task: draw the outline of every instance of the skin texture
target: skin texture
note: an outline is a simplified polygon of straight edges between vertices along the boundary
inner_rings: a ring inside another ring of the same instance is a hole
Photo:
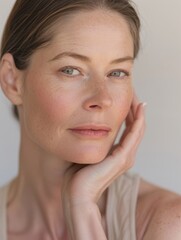
[[[28,69],[20,72],[14,65],[13,57],[9,54],[5,54],[1,62],[0,75],[2,89],[11,102],[19,107],[21,134],[20,157],[20,168],[18,177],[12,182],[8,197],[8,231],[10,240],[33,239],[43,239],[106,240],[106,225],[104,220],[106,200],[106,189],[117,177],[127,171],[134,163],[136,151],[143,136],[145,126],[143,105],[138,100],[133,91],[132,77],[133,53],[133,41],[126,20],[116,13],[103,10],[97,10],[86,13],[78,13],[61,23],[56,25],[56,34],[47,47],[38,50],[32,55]],[[158,234],[152,238],[155,233],[154,225],[151,225],[151,215],[149,215],[154,199],[150,193],[156,188],[142,181],[138,200],[137,219],[138,239],[160,239]],[[105,136],[95,137],[90,135],[74,134],[70,129],[87,124],[105,125],[112,129]],[[89,61],[81,60],[74,57],[56,57],[61,53],[67,51],[75,52],[88,57]],[[112,149],[113,144],[121,125],[126,118],[126,125],[125,131],[117,147]],[[150,217],[145,225],[141,227],[145,217],[139,207],[140,201]],[[111,64],[113,60],[127,57],[129,60]],[[155,216],[160,216],[155,209]],[[148,205],[148,196],[151,196]],[[148,226],[150,230],[145,233]],[[162,190],[157,190],[159,195]]]
[[[26,72],[26,80],[24,85],[23,102],[24,102],[23,109],[24,127],[26,132],[34,143],[41,146],[46,153],[47,151],[59,159],[79,163],[95,163],[103,160],[113,143],[120,126],[129,111],[132,99],[132,87],[131,76],[119,78],[108,76],[115,69],[119,68],[131,73],[132,63],[129,61],[119,64],[109,65],[110,61],[120,57],[133,56],[133,51],[132,40],[126,23],[117,16],[113,20],[112,16],[105,17],[103,13],[97,25],[97,19],[93,21],[93,16],[84,24],[82,24],[83,15],[78,18],[77,15],[65,23],[61,29],[61,33],[57,34],[49,47],[36,52],[32,58],[31,64]],[[91,123],[96,124],[107,125],[112,129],[108,137],[97,141],[93,141],[88,138],[75,137],[68,129],[78,126]],[[87,56],[91,59],[91,63],[86,63],[79,60],[68,57],[51,61],[58,53],[72,51]],[[78,75],[73,77],[69,77],[62,73],[62,69],[67,65],[74,66],[81,71],[74,70],[73,74]],[[119,22],[115,24],[117,18]],[[118,32],[119,27],[122,31]],[[102,44],[104,38],[104,46]]]

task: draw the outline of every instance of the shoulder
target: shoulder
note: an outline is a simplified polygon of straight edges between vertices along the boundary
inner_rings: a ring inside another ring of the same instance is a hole
[[[136,218],[137,238],[139,240],[166,240],[175,239],[173,240],[181,239],[181,196],[177,194],[172,192],[149,183],[143,180],[141,180],[139,193],[138,198],[136,214]]]

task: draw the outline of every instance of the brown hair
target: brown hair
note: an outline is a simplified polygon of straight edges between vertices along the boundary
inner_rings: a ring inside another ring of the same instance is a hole
[[[28,68],[28,62],[31,56],[35,50],[45,45],[52,39],[53,35],[50,31],[51,31],[53,25],[64,16],[70,15],[75,12],[88,10],[89,11],[99,8],[115,11],[125,18],[129,26],[131,34],[133,38],[134,46],[134,57],[136,57],[138,53],[140,45],[140,21],[138,15],[133,6],[133,3],[129,0],[17,0],[13,8],[7,21],[2,39],[1,48],[1,53],[0,57],[2,58],[3,55],[8,52],[12,54],[17,68],[21,70]],[[18,114],[17,107],[13,105],[13,110],[16,117],[18,120]]]

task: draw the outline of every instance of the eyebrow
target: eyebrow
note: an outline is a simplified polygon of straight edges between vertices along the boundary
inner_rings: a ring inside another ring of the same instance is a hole
[[[52,59],[49,61],[54,61],[62,58],[65,57],[69,56],[70,57],[78,59],[82,61],[89,62],[91,62],[90,58],[86,57],[88,56],[81,55],[77,53],[71,52],[63,52],[57,55]],[[122,62],[129,61],[133,62],[134,60],[135,59],[131,56],[126,56],[124,57],[123,57],[116,59],[112,61],[111,60],[111,64],[114,64]]]

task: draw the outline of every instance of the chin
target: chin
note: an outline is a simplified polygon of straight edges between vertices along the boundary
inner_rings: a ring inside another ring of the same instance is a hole
[[[106,157],[108,153],[108,150],[107,150],[99,149],[101,150],[93,151],[83,151],[75,152],[72,154],[66,157],[67,161],[70,162],[80,164],[95,164],[100,162],[104,160]]]

